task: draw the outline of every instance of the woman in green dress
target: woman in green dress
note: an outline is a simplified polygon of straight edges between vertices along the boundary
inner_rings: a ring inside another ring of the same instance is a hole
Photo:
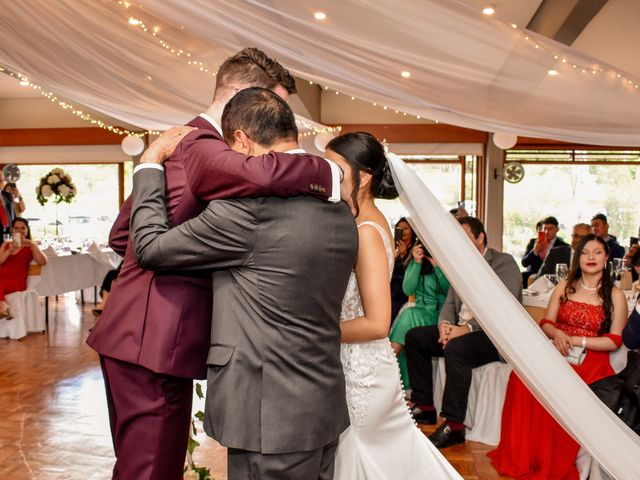
[[[435,260],[429,254],[419,242],[412,249],[412,258],[406,270],[403,282],[404,293],[408,296],[415,295],[415,305],[400,312],[390,331],[389,337],[393,349],[397,356],[404,388],[410,388],[406,357],[403,351],[406,333],[415,327],[437,325],[440,310],[446,297],[449,287],[449,282]]]

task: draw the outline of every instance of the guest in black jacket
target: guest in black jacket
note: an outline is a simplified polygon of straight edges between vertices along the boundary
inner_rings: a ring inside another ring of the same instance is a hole
[[[526,253],[521,262],[522,266],[526,267],[530,273],[529,276],[537,275],[539,272],[544,260],[552,248],[563,245],[567,245],[557,234],[559,230],[558,221],[555,217],[550,216],[542,220],[542,228],[545,234],[544,240],[535,239],[532,249]],[[526,285],[523,277],[523,285],[526,289]]]
[[[606,216],[602,213],[598,213],[591,219],[591,224],[594,234],[604,239],[608,246],[611,254],[611,258],[623,258],[625,254],[625,248],[618,243],[616,237],[609,234],[609,227]]]

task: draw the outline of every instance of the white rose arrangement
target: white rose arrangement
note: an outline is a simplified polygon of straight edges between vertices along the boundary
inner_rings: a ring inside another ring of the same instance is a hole
[[[77,192],[76,188],[70,177],[65,171],[60,168],[55,168],[41,178],[39,184],[36,188],[37,201],[43,206],[52,196],[54,203],[58,204],[63,202],[70,203],[73,199]]]

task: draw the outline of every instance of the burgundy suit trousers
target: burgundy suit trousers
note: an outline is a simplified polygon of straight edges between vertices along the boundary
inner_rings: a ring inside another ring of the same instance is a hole
[[[168,376],[155,373],[143,367],[101,355],[100,360],[106,388],[110,423],[116,459],[113,475],[113,480],[178,480],[182,479],[189,434],[193,387],[191,379]]]

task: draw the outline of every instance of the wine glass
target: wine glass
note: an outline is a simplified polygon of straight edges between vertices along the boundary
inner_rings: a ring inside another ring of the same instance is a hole
[[[615,279],[618,280],[620,279],[620,274],[623,272],[624,268],[624,264],[623,259],[619,258],[614,258],[613,261],[613,270],[615,275]]]
[[[559,284],[562,281],[567,279],[568,275],[568,265],[564,263],[558,263],[556,266],[555,271],[556,279]]]

